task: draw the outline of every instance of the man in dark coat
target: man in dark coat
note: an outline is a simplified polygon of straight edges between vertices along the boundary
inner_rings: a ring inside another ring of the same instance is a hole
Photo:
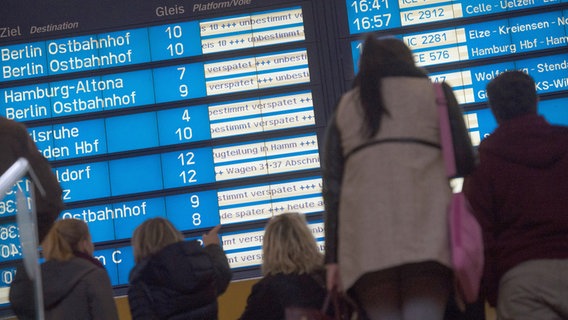
[[[483,288],[490,304],[497,307],[499,319],[568,319],[568,177],[568,127],[550,125],[542,116],[537,114],[538,99],[534,80],[528,75],[520,71],[508,71],[501,74],[487,85],[487,92],[491,109],[499,125],[493,133],[481,142],[479,149],[480,162],[476,171],[465,179],[464,190],[484,231],[486,262],[483,284]]]
[[[62,194],[62,190],[59,183],[48,162],[38,150],[34,142],[29,135],[25,126],[22,124],[12,120],[0,116],[0,174],[2,174],[17,160],[22,157],[26,158],[46,193],[44,197],[35,188],[38,230],[40,243],[45,236],[63,208]]]

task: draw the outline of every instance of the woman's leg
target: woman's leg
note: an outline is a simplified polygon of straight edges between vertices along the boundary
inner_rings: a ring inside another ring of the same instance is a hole
[[[450,269],[436,262],[425,262],[423,263],[409,264],[401,267],[401,288],[402,310],[404,320],[440,320],[444,319],[444,314],[450,294],[453,283],[452,278],[452,273]]]
[[[398,268],[391,268],[386,270],[374,272],[366,274],[359,279],[352,288],[357,300],[366,313],[370,320],[402,320],[401,307],[399,273]]]

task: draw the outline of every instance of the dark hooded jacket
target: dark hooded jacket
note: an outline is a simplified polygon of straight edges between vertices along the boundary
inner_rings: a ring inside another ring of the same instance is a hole
[[[248,298],[246,307],[239,320],[255,320],[259,319],[268,320],[280,320],[285,318],[285,312],[288,307],[297,307],[311,309],[321,309],[324,304],[327,292],[325,285],[325,273],[322,271],[311,274],[285,274],[267,275],[253,286],[251,293]]]
[[[212,244],[203,248],[197,241],[184,241],[169,245],[157,253],[143,260],[134,267],[130,274],[130,285],[128,291],[128,298],[133,320],[148,319],[179,319],[190,320],[194,319],[205,320],[217,319],[218,313],[217,297],[226,290],[231,279],[232,274],[225,254],[219,245]]]
[[[505,121],[489,136],[482,141],[479,147],[480,162],[476,171],[464,181],[464,191],[484,230],[486,262],[483,284],[489,303],[496,306],[499,280],[510,269],[525,261],[539,259],[568,259],[568,127],[550,125],[543,117],[536,115],[525,115],[520,117]]]
[[[21,157],[26,158],[46,192],[45,196],[41,196],[36,188],[36,204],[39,239],[40,243],[63,208],[62,194],[62,190],[57,179],[48,162],[38,150],[34,142],[29,135],[24,125],[15,121],[0,117],[0,174],[2,174],[17,160]]]
[[[75,257],[67,261],[60,261],[50,260],[41,265],[45,319],[62,320],[91,319],[110,320],[119,319],[113,296],[113,292],[108,274],[104,268],[84,258]],[[33,285],[23,268],[19,267],[17,273],[10,290],[10,300],[12,308],[19,319],[35,319],[35,309]]]

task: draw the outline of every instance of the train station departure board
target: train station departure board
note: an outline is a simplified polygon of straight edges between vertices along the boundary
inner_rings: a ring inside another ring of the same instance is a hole
[[[130,239],[135,228],[146,219],[161,216],[167,218],[190,239],[197,238],[216,225],[222,224],[221,239],[236,279],[259,275],[263,227],[271,216],[290,210],[305,213],[318,240],[323,240],[321,183],[319,149],[326,118],[322,70],[322,41],[318,39],[317,3],[308,1],[254,1],[200,2],[186,1],[96,1],[74,6],[61,2],[34,1],[38,8],[15,2],[0,20],[0,111],[3,116],[26,124],[41,153],[49,160],[62,187],[66,207],[60,218],[80,218],[88,223],[96,247],[95,256],[105,265],[115,288],[125,288],[134,262]],[[22,258],[17,235],[14,196],[12,191],[4,199],[0,207],[2,222],[0,257],[3,261],[2,284],[7,288],[14,275],[13,263]],[[29,184],[23,183],[19,187],[29,190]]]
[[[356,72],[362,45],[361,33],[373,32],[380,36],[394,36],[404,41],[413,51],[417,64],[429,72],[433,81],[445,81],[451,85],[458,100],[462,105],[466,114],[466,122],[474,145],[478,145],[481,140],[496,128],[496,123],[487,105],[485,87],[489,81],[505,70],[523,70],[532,76],[537,84],[537,91],[541,98],[540,111],[551,122],[568,126],[568,101],[566,97],[568,89],[568,0],[490,0],[486,1],[402,0],[398,1],[382,0],[355,0],[346,1],[340,12],[342,24],[340,30],[344,55],[353,69],[347,69],[345,78],[349,83]]]
[[[285,0],[174,0],[158,1],[106,0],[72,3],[68,1],[6,0],[0,13],[0,115],[26,124],[39,150],[50,162],[63,190],[65,208],[60,217],[84,219],[89,225],[95,245],[95,256],[105,265],[117,294],[123,294],[134,263],[130,239],[135,228],[149,217],[166,216],[189,239],[196,239],[215,225],[222,224],[220,235],[236,280],[259,276],[263,231],[266,220],[285,211],[303,212],[323,251],[323,209],[320,151],[327,122],[341,94],[349,89],[357,68],[363,37],[370,32],[380,36],[400,37],[414,51],[416,62],[430,73],[433,81],[448,81],[462,105],[470,134],[476,145],[497,126],[486,104],[485,85],[503,70],[522,69],[536,78],[542,113],[553,123],[568,124],[568,0],[508,0],[494,1],[408,0],[295,1]],[[7,291],[15,271],[15,264],[22,259],[13,190],[0,203],[0,304],[8,314]],[[29,182],[22,181],[16,188],[30,190]]]

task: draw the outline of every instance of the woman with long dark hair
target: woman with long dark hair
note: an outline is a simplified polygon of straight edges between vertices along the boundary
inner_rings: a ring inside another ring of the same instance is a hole
[[[447,213],[451,192],[445,172],[440,145],[439,121],[434,88],[426,73],[416,66],[412,52],[402,41],[395,38],[376,38],[370,34],[365,40],[358,73],[353,88],[342,96],[326,133],[323,158],[326,246],[327,288],[336,286],[353,294],[371,319],[443,319],[445,308],[453,286],[450,258]],[[462,133],[471,146],[456,100],[450,87],[444,83],[444,91],[455,122],[462,126]]]

